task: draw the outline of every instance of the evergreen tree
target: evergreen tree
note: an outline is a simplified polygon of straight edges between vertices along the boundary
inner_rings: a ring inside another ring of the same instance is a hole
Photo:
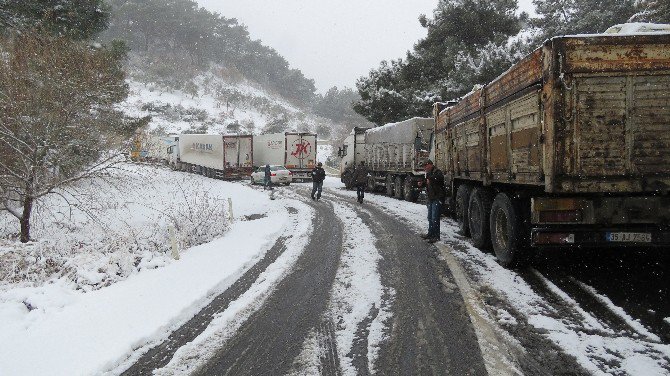
[[[638,13],[630,20],[641,22],[661,23],[670,24],[670,1],[664,0],[641,0],[638,4]]]
[[[636,13],[635,0],[534,0],[538,17],[530,22],[538,29],[539,33],[535,43],[539,44],[545,39],[558,35],[600,33],[613,25],[627,22]]]
[[[314,81],[306,78],[299,70],[291,69],[288,62],[277,51],[251,39],[246,28],[234,19],[229,19],[200,7],[194,0],[111,0],[113,18],[105,39],[125,39],[131,48],[145,60],[144,65],[168,78],[165,83],[171,83],[176,88],[182,88],[188,78],[182,77],[189,73],[196,74],[208,68],[210,63],[223,65],[243,73],[246,78],[255,81],[289,99],[301,103],[311,103],[315,90]],[[184,60],[188,61],[189,66],[184,67]]]
[[[90,39],[105,29],[109,22],[110,12],[103,0],[4,0],[0,12],[0,31],[6,32],[11,29],[18,31],[36,29],[40,29],[53,35],[79,40]]]
[[[385,62],[368,76],[358,80],[357,87],[362,99],[354,105],[354,109],[371,121],[380,124],[391,121],[397,121],[416,116],[430,116],[433,102],[456,98],[465,94],[477,83],[483,84],[495,78],[523,55],[524,50],[508,43],[509,37],[517,34],[520,30],[522,21],[528,16],[516,14],[517,6],[516,0],[441,0],[433,13],[433,19],[423,16],[418,20],[428,30],[427,37],[419,41],[405,59],[389,63]]]

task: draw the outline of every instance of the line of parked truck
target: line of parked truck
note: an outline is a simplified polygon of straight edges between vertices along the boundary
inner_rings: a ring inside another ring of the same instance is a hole
[[[457,102],[435,104],[432,118],[416,118],[371,129],[355,128],[340,147],[342,182],[350,188],[354,167],[364,160],[370,172],[368,189],[411,201],[417,201],[424,163],[429,157],[444,174],[447,194],[445,205],[456,219],[462,233],[470,236],[477,247],[492,248],[501,264],[511,266],[524,260],[536,248],[582,247],[670,246],[670,33],[642,35],[600,35],[556,37],[550,40],[492,82],[473,91]]]
[[[317,135],[312,133],[285,132],[272,134],[255,135],[184,134],[154,137],[143,141],[138,141],[133,157],[153,159],[164,162],[176,170],[191,172],[214,178],[226,180],[248,179],[257,168],[267,165],[285,166],[290,172],[293,180],[309,180],[317,158]]]

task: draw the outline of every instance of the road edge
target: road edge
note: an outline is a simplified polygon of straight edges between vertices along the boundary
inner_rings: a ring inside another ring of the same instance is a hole
[[[464,269],[453,254],[453,248],[446,244],[435,243],[437,249],[449,268],[463,298],[468,313],[471,319],[487,371],[489,375],[504,376],[514,376],[521,375],[515,353],[507,342],[502,339],[501,329],[494,325],[494,320],[486,308],[482,298],[473,287]]]

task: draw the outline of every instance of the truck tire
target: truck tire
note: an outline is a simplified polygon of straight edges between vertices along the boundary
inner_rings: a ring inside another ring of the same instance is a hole
[[[250,179],[250,183],[251,185],[255,185],[255,182],[253,176],[251,176]]]
[[[490,249],[491,245],[490,228],[490,215],[492,202],[493,200],[491,192],[487,189],[480,187],[476,187],[472,192],[469,199],[468,212],[469,228],[472,240],[475,247],[486,250]]]
[[[394,192],[394,197],[402,200],[404,195],[403,194],[403,177],[399,175],[395,177]]]
[[[492,246],[499,264],[505,267],[511,267],[518,266],[523,262],[524,258],[522,243],[520,239],[520,218],[518,209],[514,203],[506,193],[499,193],[495,198],[491,206],[490,219],[490,229]]]
[[[459,230],[459,234],[465,236],[469,236],[468,216],[468,212],[469,200],[472,188],[469,184],[463,184],[458,187],[456,192],[455,207],[455,217]]]
[[[387,175],[386,178],[386,192],[387,196],[392,197],[394,196],[394,180],[392,175]]]
[[[414,189],[413,184],[413,179],[411,176],[407,176],[406,178],[405,176],[403,191],[404,195],[404,199],[409,202],[416,202],[418,198],[418,194],[416,190]]]
[[[368,178],[367,185],[367,189],[369,193],[375,192],[376,188],[376,182],[374,177],[373,176],[369,176]]]

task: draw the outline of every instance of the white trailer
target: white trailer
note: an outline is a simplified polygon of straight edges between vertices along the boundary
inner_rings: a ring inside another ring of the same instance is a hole
[[[171,164],[171,156],[173,153],[173,147],[177,145],[178,136],[174,135],[169,135],[165,136],[154,136],[149,139],[146,146],[147,154],[145,159],[166,164]]]
[[[288,132],[284,133],[267,134],[254,136],[254,166],[261,167],[267,164],[274,165],[283,165],[292,172],[294,180],[299,179],[306,180],[311,179],[311,171],[315,166],[317,158],[317,135],[310,133],[295,133]]]
[[[341,180],[349,190],[353,187],[352,175],[354,167],[362,161],[366,161],[365,156],[365,133],[371,128],[359,127],[355,127],[344,141],[343,146],[338,149],[338,156],[341,158],[340,171]]]
[[[253,136],[248,135],[232,136],[200,134],[184,134],[179,136],[178,145],[179,158],[177,164],[177,168],[183,170],[201,174],[212,178],[229,179],[243,179],[249,177],[253,169]]]
[[[355,128],[340,149],[342,180],[348,188],[353,186],[352,179],[354,167],[364,160],[370,172],[370,177],[368,181],[368,191],[383,190],[389,195],[409,201],[416,201],[418,194],[417,182],[424,176],[423,163],[428,159],[432,152],[434,118],[416,118],[369,129]]]

